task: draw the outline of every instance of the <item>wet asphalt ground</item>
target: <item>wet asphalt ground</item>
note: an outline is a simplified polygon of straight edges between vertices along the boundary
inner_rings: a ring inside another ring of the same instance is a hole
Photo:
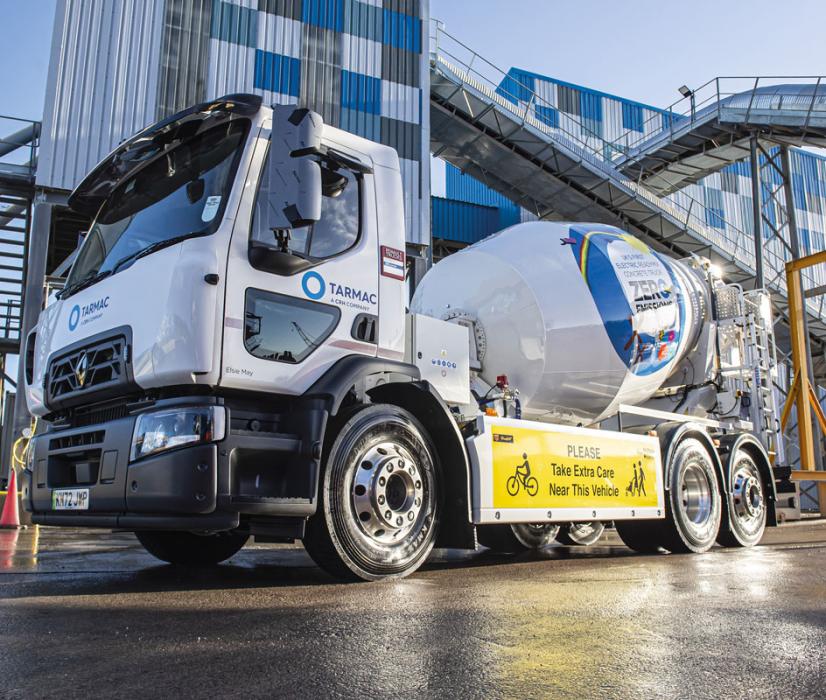
[[[250,544],[227,564],[212,570],[181,571],[150,558],[130,534],[43,528],[0,532],[0,698],[73,697],[336,697],[383,698],[431,697],[642,698],[816,698],[826,696],[826,522],[787,525],[770,531],[761,546],[751,550],[715,550],[703,555],[635,555],[622,546],[612,532],[595,548],[552,548],[537,554],[508,557],[481,550],[474,554],[443,552],[410,579],[380,584],[339,584],[315,568],[301,548]]]

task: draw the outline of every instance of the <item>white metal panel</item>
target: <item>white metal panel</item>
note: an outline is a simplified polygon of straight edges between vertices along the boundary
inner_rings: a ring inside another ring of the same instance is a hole
[[[258,15],[258,40],[257,47],[270,52],[297,58],[301,57],[301,42],[302,26],[300,22],[289,18],[270,14],[261,11]]]
[[[254,90],[253,86],[255,57],[255,49],[241,45],[214,39],[210,39],[210,53],[207,84],[207,99],[212,99],[227,94],[242,92],[261,94],[261,90]]]
[[[342,68],[345,70],[381,79],[382,45],[378,42],[352,35],[344,32],[341,36],[342,48]]]
[[[164,5],[163,0],[61,0],[57,5],[44,111],[42,136],[37,174],[37,184],[48,188],[71,189],[106,155],[122,140],[155,121],[158,69]]]
[[[420,89],[385,80],[381,87],[381,115],[391,118],[416,123],[420,121],[419,97]]]
[[[408,339],[409,345],[408,360],[419,368],[422,380],[429,382],[446,403],[465,405],[471,403],[469,380],[470,375],[468,327],[418,314],[410,314],[408,318]]]

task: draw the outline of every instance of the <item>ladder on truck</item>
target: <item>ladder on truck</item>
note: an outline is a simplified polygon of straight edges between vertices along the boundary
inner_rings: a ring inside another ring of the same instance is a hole
[[[780,428],[777,399],[773,380],[777,365],[770,298],[766,290],[743,291],[739,285],[732,284],[716,289],[715,302],[717,313],[718,350],[720,354],[720,372],[725,382],[727,391],[737,398],[742,409],[747,407],[742,404],[743,398],[748,397],[748,419],[752,424],[752,431],[762,444],[774,463],[782,463],[784,459],[783,437]]]
[[[744,293],[745,311],[744,322],[744,331],[746,347],[746,361],[752,368],[753,396],[751,414],[755,432],[763,444],[774,464],[785,462],[783,439],[780,427],[776,389],[773,380],[776,373],[777,361],[769,293],[765,290],[760,289]]]

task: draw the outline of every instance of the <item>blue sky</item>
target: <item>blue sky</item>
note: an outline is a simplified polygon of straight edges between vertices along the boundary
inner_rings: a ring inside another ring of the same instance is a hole
[[[658,106],[666,106],[678,98],[677,88],[684,83],[694,88],[717,75],[798,75],[826,74],[826,49],[823,34],[826,23],[826,0],[626,0],[431,0],[431,15],[444,21],[449,32],[503,69],[516,66]],[[0,83],[0,114],[41,119],[50,49],[55,0],[0,0],[0,45],[5,53]]]

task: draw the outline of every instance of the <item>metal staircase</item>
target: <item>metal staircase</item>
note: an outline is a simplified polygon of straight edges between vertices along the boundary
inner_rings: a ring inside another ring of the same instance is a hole
[[[625,136],[622,144],[614,144],[611,160],[620,171],[660,194],[667,195],[728,165],[751,156],[750,141],[752,137],[778,144],[826,147],[826,78],[819,76],[790,77],[763,76],[759,77],[717,77],[699,87],[655,117],[656,123],[642,123],[643,132],[635,139]]]
[[[552,125],[541,118],[543,109],[554,109],[537,95],[444,31],[438,23],[432,27],[430,67],[431,151],[543,219],[605,222],[629,229],[655,248],[682,257],[695,253],[712,259],[728,281],[754,288],[756,261],[753,235],[728,224],[722,229],[707,226],[708,215],[704,203],[682,196],[679,203],[659,197],[647,185],[627,177],[612,161],[616,156],[614,145],[598,137],[588,126],[571,118]],[[781,317],[787,314],[784,266],[792,254],[781,245],[764,246],[760,257],[768,287],[772,288],[774,309]],[[809,332],[826,345],[826,309],[822,298],[808,300]],[[806,278],[804,288],[816,286],[813,278]]]
[[[0,116],[0,134],[9,134],[0,138],[0,355],[19,353],[27,242],[30,229],[38,142],[41,123],[9,117]]]

